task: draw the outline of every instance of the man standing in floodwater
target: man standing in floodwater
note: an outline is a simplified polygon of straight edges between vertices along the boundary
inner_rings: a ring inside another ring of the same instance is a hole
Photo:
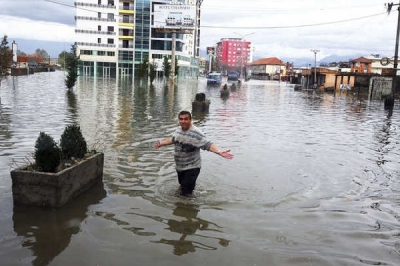
[[[174,157],[179,184],[181,185],[181,195],[186,196],[192,194],[195,187],[197,178],[200,172],[201,166],[201,162],[200,149],[201,149],[213,152],[227,159],[232,159],[234,155],[230,153],[230,150],[220,151],[218,147],[210,141],[206,139],[205,135],[196,126],[192,125],[192,119],[190,111],[181,111],[178,116],[180,127],[173,133],[172,137],[157,142],[155,148],[157,149],[163,146],[174,144],[175,146],[175,150]]]

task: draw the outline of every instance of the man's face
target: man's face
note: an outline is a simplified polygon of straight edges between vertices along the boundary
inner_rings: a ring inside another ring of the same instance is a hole
[[[183,131],[185,131],[189,129],[191,125],[191,120],[189,115],[187,114],[182,114],[184,115],[179,115],[179,123]]]

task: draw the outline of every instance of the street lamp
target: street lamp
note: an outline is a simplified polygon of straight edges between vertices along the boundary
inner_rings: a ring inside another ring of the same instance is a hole
[[[243,51],[242,53],[243,47],[243,42],[245,37],[248,36],[255,34],[255,32],[254,32],[247,34],[244,35],[236,32],[232,32],[235,34],[240,35],[241,39],[240,37],[241,42],[240,47],[241,47],[240,54],[240,77],[242,77],[243,63]],[[246,56],[248,55],[246,52]],[[247,64],[247,59],[246,62]]]
[[[309,50],[314,53],[315,57],[314,68],[314,80],[315,88],[317,84],[316,71],[316,55],[319,51],[320,53],[320,50],[315,49],[313,50]]]

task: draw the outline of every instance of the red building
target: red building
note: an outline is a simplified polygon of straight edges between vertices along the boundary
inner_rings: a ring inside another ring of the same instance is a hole
[[[373,61],[364,57],[360,57],[356,59],[355,59],[350,62],[351,64],[351,72],[366,73],[371,73],[372,62]]]
[[[223,70],[235,70],[239,72],[244,67],[253,60],[252,59],[251,42],[244,40],[241,38],[223,38],[217,43],[216,52],[216,61],[215,59],[217,65],[216,69]]]

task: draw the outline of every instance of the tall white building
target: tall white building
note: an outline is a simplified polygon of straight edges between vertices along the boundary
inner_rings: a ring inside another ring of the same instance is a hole
[[[171,58],[172,34],[158,32],[154,26],[154,5],[169,4],[197,5],[198,15],[200,6],[197,0],[164,1],[140,0],[82,0],[75,2],[76,12],[76,38],[77,50],[81,63],[78,74],[85,76],[108,77],[133,77],[140,63],[146,58],[157,66],[157,70],[162,74],[162,64],[164,56]],[[176,34],[176,50],[175,54],[179,64],[179,76],[190,77],[198,77],[199,46],[195,45],[199,43],[199,25],[200,17],[192,34]]]

